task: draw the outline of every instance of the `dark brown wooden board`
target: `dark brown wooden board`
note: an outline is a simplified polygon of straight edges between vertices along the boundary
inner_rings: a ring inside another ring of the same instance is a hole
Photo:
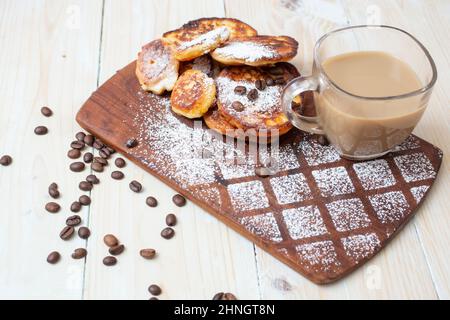
[[[371,258],[385,246],[409,220],[423,201],[437,175],[442,159],[442,151],[412,134],[396,151],[376,160],[358,163],[341,159],[332,147],[319,145],[313,136],[293,130],[281,138],[279,149],[279,158],[280,169],[275,175],[263,178],[256,176],[254,172],[259,160],[252,160],[246,152],[243,164],[225,163],[214,153],[202,151],[203,157],[197,156],[199,150],[208,150],[209,143],[188,139],[189,135],[203,134],[210,139],[211,135],[204,126],[194,129],[194,122],[171,113],[167,95],[160,97],[142,91],[134,73],[135,66],[133,62],[121,70],[95,91],[82,107],[77,115],[77,120],[82,127],[114,148],[131,160],[253,242],[312,281],[320,284],[332,282],[351,272]],[[136,148],[126,149],[125,142],[130,138],[136,138],[140,142]],[[216,145],[223,147],[222,137],[215,137]],[[226,144],[224,149],[232,150],[237,147]]]

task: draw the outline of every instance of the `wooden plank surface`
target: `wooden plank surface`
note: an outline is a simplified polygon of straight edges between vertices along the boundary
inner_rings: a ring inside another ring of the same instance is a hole
[[[448,156],[450,76],[447,71],[450,66],[450,49],[448,41],[450,6],[447,0],[419,1],[355,1],[345,0],[295,1],[291,0],[221,1],[119,1],[79,1],[26,1],[0,1],[0,46],[9,50],[0,50],[0,154],[9,153],[15,158],[12,166],[0,169],[0,231],[2,271],[0,275],[0,298],[148,298],[147,286],[152,283],[159,283],[165,292],[161,298],[210,298],[216,291],[232,291],[242,298],[450,298],[450,254],[448,250],[450,221],[447,216],[450,201],[446,193],[450,186]],[[66,152],[73,135],[78,129],[74,120],[75,113],[96,86],[98,71],[102,82],[134,58],[140,46],[164,31],[176,27],[192,18],[211,15],[240,17],[263,33],[281,33],[297,37],[302,48],[295,62],[305,74],[310,73],[312,50],[315,40],[325,32],[341,25],[379,22],[402,27],[414,34],[428,47],[438,67],[439,77],[430,105],[415,133],[444,150],[444,158],[440,174],[429,196],[415,218],[391,244],[371,262],[344,280],[330,286],[316,286],[260,250],[255,251],[252,245],[192,204],[179,210],[170,203],[172,191],[130,163],[124,171],[127,177],[122,181],[107,181],[111,167],[102,175],[104,182],[92,192],[92,207],[83,211],[82,216],[93,229],[93,236],[87,243],[89,254],[85,268],[82,261],[73,261],[69,256],[74,247],[86,245],[77,239],[64,244],[57,238],[71,202],[80,195],[76,184],[88,173],[68,174]],[[127,247],[117,266],[106,270],[100,262],[107,251],[100,238],[107,232],[115,233]],[[50,215],[42,209],[49,198],[46,192],[48,184],[54,180],[61,185],[63,211],[57,215]],[[175,239],[163,243],[158,234],[164,223],[164,215],[170,211],[177,213],[180,220]],[[136,252],[143,246],[153,246],[162,253],[156,261],[142,261]],[[59,265],[50,266],[44,261],[47,253],[55,248],[63,253],[63,259]],[[131,194],[127,185],[132,178],[141,181],[145,189],[141,195]],[[51,134],[41,137],[33,136],[33,128],[40,123],[48,126]],[[47,119],[40,116],[39,107],[48,103],[55,111],[55,116]],[[156,195],[161,204],[156,208],[145,207],[144,199],[148,194]]]

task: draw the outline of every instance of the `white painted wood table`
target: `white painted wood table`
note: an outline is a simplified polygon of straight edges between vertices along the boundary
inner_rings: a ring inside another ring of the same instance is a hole
[[[0,167],[0,298],[105,299],[148,299],[147,287],[152,283],[158,283],[163,289],[162,299],[209,299],[218,291],[229,291],[244,299],[415,298],[450,299],[450,198],[449,147],[450,125],[449,111],[450,95],[450,2],[446,0],[370,0],[302,1],[238,0],[170,1],[78,0],[30,1],[1,0],[0,5],[0,154],[11,154],[15,160],[10,167]],[[444,157],[441,173],[427,199],[415,217],[387,248],[364,266],[337,283],[324,286],[315,285],[267,254],[191,203],[182,208],[175,207],[171,201],[173,191],[130,162],[124,170],[127,179],[116,181],[109,177],[112,166],[101,175],[102,182],[91,191],[92,205],[81,212],[84,223],[92,229],[92,235],[87,242],[76,237],[68,242],[60,241],[58,234],[70,212],[69,205],[81,195],[77,184],[90,172],[69,173],[68,145],[79,128],[74,119],[78,109],[96,87],[135,57],[141,45],[190,20],[206,16],[223,16],[239,18],[252,25],[262,34],[285,34],[295,37],[300,43],[301,49],[295,62],[305,75],[310,72],[312,51],[315,40],[324,33],[337,27],[350,24],[381,23],[403,28],[415,35],[427,46],[435,60],[440,74],[429,108],[415,133],[443,149]],[[101,259],[108,253],[101,239],[105,233],[115,233],[127,247],[115,267],[104,267]],[[52,215],[43,210],[48,200],[47,187],[53,180],[60,184],[62,212]],[[164,224],[164,216],[170,212],[178,214],[177,236],[169,242],[158,235]],[[146,261],[137,254],[141,247],[155,247],[160,254],[154,261]],[[140,195],[128,191],[128,183],[132,178],[141,181],[146,189]],[[89,253],[86,260],[73,260],[69,255],[76,247],[86,247]],[[47,265],[46,256],[52,249],[62,252],[62,260],[56,265]],[[149,208],[144,203],[147,195],[155,195],[161,204],[156,208]],[[33,130],[36,125],[47,125],[50,131],[47,136],[35,136]],[[54,111],[54,117],[44,118],[39,111],[42,105],[49,105]]]

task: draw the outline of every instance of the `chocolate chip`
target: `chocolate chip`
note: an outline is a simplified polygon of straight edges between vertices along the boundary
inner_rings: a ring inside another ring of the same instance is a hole
[[[262,91],[266,88],[266,84],[265,80],[262,80],[260,79],[255,81],[255,86],[258,90]]]
[[[93,184],[98,184],[100,182],[96,175],[90,174],[92,175],[88,175],[86,178],[86,182],[87,181]]]
[[[251,89],[248,94],[247,96],[249,100],[253,101],[257,99],[258,97],[258,93],[257,89]]]
[[[119,157],[115,159],[115,164],[118,168],[122,168],[125,167],[126,163],[124,159]]]
[[[140,255],[144,258],[149,260],[154,258],[156,254],[156,250],[154,249],[149,248],[145,249],[141,249],[140,251]]]
[[[156,198],[155,198],[151,196],[150,196],[146,198],[146,204],[151,207],[156,207],[158,203]]]
[[[84,142],[84,137],[85,139],[86,135],[84,132],[77,132],[75,136],[78,141]]]
[[[51,264],[55,264],[60,260],[60,256],[61,257],[59,252],[55,251],[54,251],[50,253],[47,258],[47,262]]]
[[[134,139],[130,139],[126,141],[125,146],[128,148],[133,148],[137,146],[138,142],[137,140],[133,138]]]
[[[75,259],[81,259],[87,256],[87,250],[84,248],[78,248],[74,250],[74,251],[71,255],[72,258]]]
[[[85,153],[83,157],[83,161],[86,163],[91,163],[93,161],[93,157],[94,157],[92,153],[90,152],[86,152],[88,153]]]
[[[72,149],[68,151],[67,156],[72,159],[76,159],[80,157],[81,155],[81,154],[80,150],[76,149]]]
[[[324,146],[328,146],[329,144],[329,142],[325,135],[320,135],[317,137],[317,141],[320,145]]]
[[[42,107],[40,111],[43,116],[48,117],[52,116],[53,112],[49,107],[45,106],[43,107]]]
[[[274,80],[272,78],[268,78],[266,81],[267,86],[274,86],[275,84]]]
[[[119,243],[119,241],[114,235],[110,234],[106,234],[103,239],[103,240],[105,244],[106,245],[111,248],[112,247],[117,246]]]
[[[72,203],[70,209],[73,212],[79,212],[81,210],[81,206],[82,207],[80,202],[76,201]]]
[[[245,109],[244,105],[240,102],[238,101],[234,101],[231,106],[236,112],[241,112]]]
[[[124,178],[124,176],[123,172],[119,171],[114,171],[111,173],[111,177],[116,180],[120,180]]]
[[[95,139],[94,136],[93,136],[89,134],[85,136],[83,140],[84,141],[86,145],[90,146],[94,146],[93,145]]]
[[[110,250],[108,250],[110,254],[115,256],[119,255],[124,251],[125,247],[123,244],[119,244],[119,245],[114,246],[110,248],[108,249]]]
[[[79,189],[83,191],[91,191],[93,187],[92,183],[91,183],[87,181],[81,181],[79,184]]]
[[[63,240],[67,240],[71,238],[74,233],[74,227],[70,226],[65,226],[60,233],[60,238]]]
[[[167,225],[170,226],[175,226],[177,222],[177,218],[176,217],[174,214],[169,214],[167,215],[165,220]]]
[[[71,171],[76,172],[80,172],[84,170],[85,166],[86,165],[82,162],[73,162],[75,163],[71,163],[69,168],[70,168]]]
[[[81,150],[85,147],[85,143],[81,141],[77,141],[79,140],[76,141],[72,141],[70,146],[72,149],[76,149]]]
[[[44,135],[48,133],[48,131],[47,127],[43,126],[38,126],[34,129],[34,133],[37,135]]]
[[[72,215],[66,219],[66,225],[69,226],[76,226],[80,224],[81,222],[81,217],[77,215]]]
[[[45,209],[49,212],[51,213],[55,213],[59,212],[60,208],[60,205],[54,202],[49,202],[45,205]]]
[[[159,296],[162,292],[161,288],[157,285],[153,284],[149,286],[148,290],[151,294],[155,296]]]
[[[142,188],[142,185],[137,181],[134,180],[130,182],[129,187],[132,191],[137,193],[141,192]]]
[[[166,239],[171,239],[175,234],[175,233],[174,229],[170,228],[171,227],[168,227],[164,228],[161,232],[161,236]]]
[[[85,239],[89,238],[89,237],[91,233],[89,229],[90,228],[84,227],[80,227],[78,230],[78,235],[81,239]]]
[[[177,206],[180,207],[184,206],[186,204],[186,200],[182,195],[178,194],[177,194],[172,197],[172,199],[173,203]]]
[[[104,167],[101,163],[95,162],[94,161],[91,165],[91,169],[96,172],[103,172],[104,168]]]
[[[117,263],[117,259],[115,257],[111,256],[106,256],[103,260],[103,264],[106,266],[112,266],[116,264]]]
[[[79,201],[82,205],[86,206],[91,204],[91,199],[90,197],[86,195],[83,195],[79,197]]]
[[[0,165],[5,166],[9,166],[12,162],[12,157],[8,155],[3,155],[0,159]]]
[[[246,93],[246,87],[244,86],[236,86],[234,89],[234,93],[238,94],[239,95],[245,95]]]

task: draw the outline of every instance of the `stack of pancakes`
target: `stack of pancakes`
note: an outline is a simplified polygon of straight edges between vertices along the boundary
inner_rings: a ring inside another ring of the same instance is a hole
[[[138,56],[136,74],[143,89],[160,95],[167,91],[171,91],[171,106],[174,113],[190,118],[198,118],[203,117],[208,127],[223,134],[235,137],[252,135],[257,137],[281,135],[289,131],[292,127],[282,110],[281,97],[283,87],[290,80],[299,76],[297,69],[287,62],[297,55],[298,43],[288,36],[276,36],[258,35],[255,29],[239,20],[227,18],[203,18],[189,22],[178,29],[164,33],[161,39],[155,40],[144,46]]]

